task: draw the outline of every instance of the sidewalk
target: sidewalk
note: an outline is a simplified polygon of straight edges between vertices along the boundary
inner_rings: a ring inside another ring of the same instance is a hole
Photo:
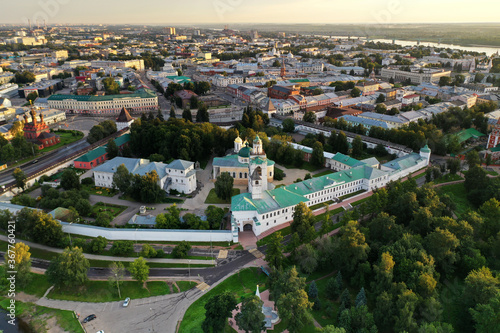
[[[180,259],[158,258],[144,258],[147,262],[154,263],[160,263],[183,264],[211,264],[212,260],[186,259]],[[129,262],[133,262],[138,257],[123,257],[105,256],[89,254],[84,253],[85,258],[92,260],[113,261]],[[43,245],[31,242],[22,240],[18,238],[16,242],[22,242],[27,245],[31,248],[35,248],[51,252],[58,253],[62,253],[64,250]],[[4,241],[8,241],[8,237],[0,234],[0,240]]]

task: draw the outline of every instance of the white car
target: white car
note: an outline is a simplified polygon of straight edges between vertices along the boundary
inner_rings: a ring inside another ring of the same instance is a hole
[[[102,330],[99,331],[95,333],[104,333],[104,331]]]
[[[128,297],[124,300],[123,305],[123,307],[127,307],[128,306],[130,302],[130,298]]]

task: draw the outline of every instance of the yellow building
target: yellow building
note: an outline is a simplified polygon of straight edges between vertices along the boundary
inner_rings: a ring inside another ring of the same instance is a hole
[[[219,158],[214,158],[213,165],[213,178],[216,179],[222,172],[228,172],[233,177],[235,185],[247,185],[249,182],[249,176],[254,169],[258,169],[267,190],[267,184],[273,181],[274,173],[274,166],[275,162],[267,159],[267,156],[262,148],[262,142],[258,136],[257,136],[253,142],[253,147],[250,147],[247,141],[243,142],[241,138],[237,137],[234,142],[234,154]],[[264,173],[267,177],[263,177]]]

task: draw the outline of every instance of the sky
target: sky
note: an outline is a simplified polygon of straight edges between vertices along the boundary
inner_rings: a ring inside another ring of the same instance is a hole
[[[1,0],[0,9],[0,24],[27,24],[29,18],[33,22],[46,20],[47,24],[67,23],[102,24],[136,24],[165,25],[215,23],[223,25],[227,23],[355,23],[369,24],[408,23],[492,22],[499,22],[500,1],[496,0],[352,0],[203,0],[141,0],[86,0],[82,1],[72,0]]]

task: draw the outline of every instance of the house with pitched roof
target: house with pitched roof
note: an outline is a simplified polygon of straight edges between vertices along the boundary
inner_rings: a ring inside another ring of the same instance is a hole
[[[142,159],[117,157],[95,168],[93,172],[95,185],[100,187],[113,188],[113,176],[119,166],[123,164],[129,172],[135,175],[143,176],[153,171],[159,176],[158,185],[168,193],[173,190],[178,192],[187,194],[195,191],[197,186],[196,173],[193,162],[182,160],[175,160],[168,164],[157,162],[152,162],[146,159]]]

